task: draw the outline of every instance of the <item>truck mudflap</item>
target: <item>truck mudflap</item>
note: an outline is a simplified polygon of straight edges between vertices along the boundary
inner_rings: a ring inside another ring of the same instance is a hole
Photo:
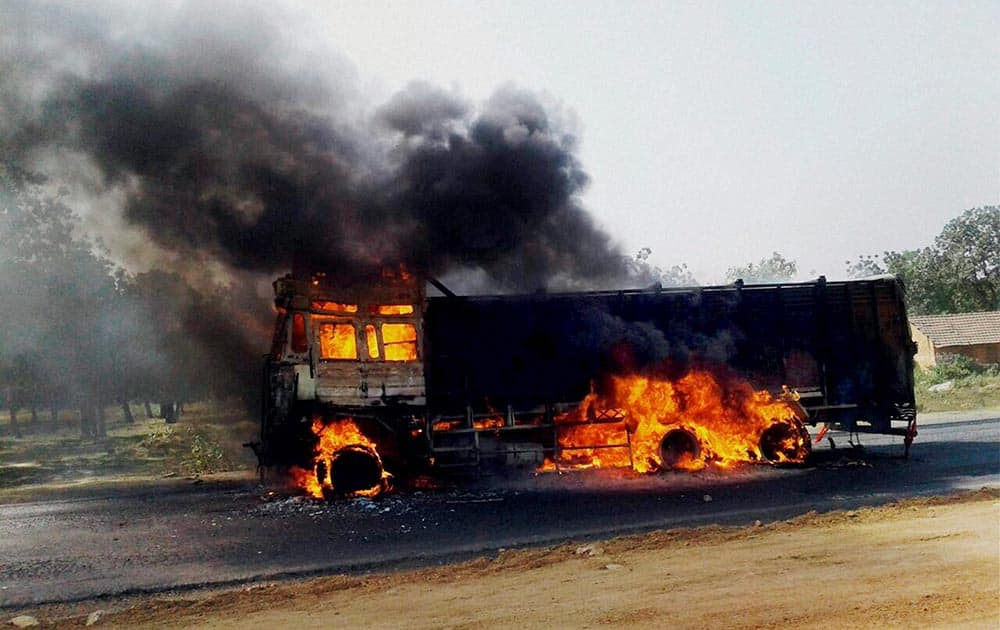
[[[918,434],[917,427],[917,418],[915,412],[909,420],[904,438],[904,457],[908,458],[910,449],[914,441]]]

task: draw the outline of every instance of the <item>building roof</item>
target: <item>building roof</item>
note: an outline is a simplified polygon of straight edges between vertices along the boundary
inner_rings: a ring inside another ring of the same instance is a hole
[[[946,315],[916,316],[910,317],[909,322],[930,339],[935,347],[960,346],[996,343],[1000,343],[1000,311],[981,312]]]

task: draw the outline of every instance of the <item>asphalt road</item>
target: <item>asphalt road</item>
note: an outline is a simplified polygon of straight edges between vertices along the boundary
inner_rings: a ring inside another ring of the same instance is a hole
[[[506,548],[603,537],[630,532],[710,524],[745,524],[778,520],[805,513],[883,504],[905,497],[1000,486],[1000,414],[938,416],[938,424],[923,426],[909,460],[901,459],[901,438],[863,436],[865,451],[848,449],[845,435],[835,435],[839,450],[818,447],[815,466],[783,469],[759,466],[734,471],[638,477],[620,473],[582,473],[480,482],[446,490],[390,495],[379,499],[318,503],[263,490],[245,481],[120,491],[87,498],[0,505],[0,607],[9,610],[40,604],[151,592],[231,585],[252,580],[403,568],[449,562]]]

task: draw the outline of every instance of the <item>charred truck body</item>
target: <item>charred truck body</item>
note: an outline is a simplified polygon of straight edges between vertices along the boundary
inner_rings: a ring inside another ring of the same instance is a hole
[[[704,423],[694,416],[714,413],[693,389],[695,374],[712,374],[705,387],[715,392],[721,416],[761,415],[744,450],[750,461],[800,459],[808,454],[809,436],[802,425],[904,436],[907,447],[915,434],[912,353],[901,284],[892,276],[855,281],[752,285],[508,296],[426,297],[424,284],[401,272],[359,285],[338,282],[319,274],[304,278],[285,277],[274,282],[278,317],[264,372],[265,390],[260,442],[254,445],[262,466],[299,467],[317,478],[322,489],[344,492],[370,487],[383,467],[395,474],[498,464],[518,464],[539,467],[623,465],[642,470],[670,467],[693,460],[726,460],[724,446],[711,445],[723,421]],[[653,409],[656,448],[643,450],[644,426],[635,418],[657,392],[667,398],[662,411]],[[655,380],[627,381],[623,376],[647,373],[655,367]],[[734,389],[724,385],[735,378],[749,385]],[[772,424],[771,416],[785,416],[783,428]]]

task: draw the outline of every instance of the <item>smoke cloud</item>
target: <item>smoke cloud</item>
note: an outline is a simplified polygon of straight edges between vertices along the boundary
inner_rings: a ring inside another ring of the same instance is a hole
[[[622,254],[579,204],[588,179],[576,157],[577,139],[532,93],[508,84],[482,104],[473,104],[453,93],[416,82],[380,105],[364,103],[349,65],[336,59],[299,74],[305,64],[282,65],[273,60],[293,48],[262,21],[215,18],[186,5],[158,31],[100,24],[101,17],[77,11],[72,5],[38,5],[14,1],[4,9],[3,42],[14,53],[4,61],[2,150],[7,159],[34,169],[72,176],[98,196],[119,195],[121,218],[164,251],[231,269],[272,274],[295,267],[357,274],[400,263],[417,272],[440,274],[460,270],[482,270],[498,290],[607,285],[626,277]],[[117,235],[101,235],[113,244]]]
[[[85,295],[43,330],[31,322],[52,305],[52,291],[14,270],[30,266],[33,252],[0,261],[8,290],[0,305],[18,324],[1,337],[0,367],[40,384],[55,372],[64,374],[63,392],[30,385],[35,400],[124,400],[141,396],[180,400],[189,395],[238,393],[250,402],[259,388],[258,360],[269,339],[268,283],[274,276],[294,269],[356,279],[402,263],[412,272],[467,279],[469,287],[498,292],[619,286],[628,279],[645,282],[580,204],[588,179],[577,157],[578,141],[571,115],[516,85],[503,85],[482,104],[427,83],[416,82],[379,104],[363,97],[356,69],[335,52],[307,52],[277,6],[270,15],[223,2],[147,5],[9,0],[0,5],[0,191],[6,208],[44,177],[48,194],[83,217],[82,226],[134,275],[127,285],[105,273],[84,273],[53,261],[64,295]],[[60,233],[79,232],[79,222],[59,214]],[[36,351],[53,345],[68,348],[61,358]],[[76,256],[91,266],[107,263],[82,251]]]

